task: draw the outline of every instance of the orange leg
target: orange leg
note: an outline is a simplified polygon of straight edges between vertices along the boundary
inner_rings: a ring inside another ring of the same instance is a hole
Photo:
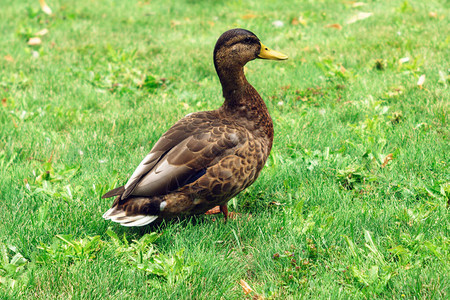
[[[228,211],[227,204],[223,205],[220,206],[220,210],[224,215],[225,221],[227,221],[228,217]]]
[[[215,214],[219,214],[221,211],[223,214],[226,222],[226,219],[227,221],[229,215],[227,205],[225,204],[226,205],[217,206],[209,210],[204,214],[208,215]],[[231,217],[231,214],[230,215]]]
[[[205,213],[206,215],[217,214],[221,212],[220,207],[218,206],[215,207],[209,210]]]

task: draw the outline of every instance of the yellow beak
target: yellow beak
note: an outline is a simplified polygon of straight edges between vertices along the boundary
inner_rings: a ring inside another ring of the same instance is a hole
[[[267,47],[263,44],[261,42],[261,49],[259,54],[258,57],[263,59],[280,60],[284,60],[288,59],[288,56],[277,51],[271,49]]]

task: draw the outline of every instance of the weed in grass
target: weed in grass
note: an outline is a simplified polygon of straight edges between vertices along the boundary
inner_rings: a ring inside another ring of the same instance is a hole
[[[17,249],[16,247],[10,246],[0,243],[0,288],[13,289],[17,288],[20,285],[26,284],[28,279],[27,274],[27,265],[29,262]]]
[[[39,264],[64,264],[82,260],[93,260],[97,252],[104,246],[104,242],[100,240],[100,236],[88,237],[76,241],[71,234],[67,234],[65,235],[56,235],[51,245],[42,244],[37,248],[41,250],[35,257],[34,261]]]

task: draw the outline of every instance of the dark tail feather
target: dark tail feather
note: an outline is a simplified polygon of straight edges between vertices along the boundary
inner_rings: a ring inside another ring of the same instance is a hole
[[[101,197],[104,198],[109,198],[114,196],[118,196],[123,194],[125,190],[124,186],[120,186],[108,192]]]

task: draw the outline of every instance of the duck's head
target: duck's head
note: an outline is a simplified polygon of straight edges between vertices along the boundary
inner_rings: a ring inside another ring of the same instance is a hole
[[[229,30],[222,34],[215,45],[214,54],[214,61],[216,70],[223,68],[230,69],[237,68],[241,68],[248,62],[257,58],[277,60],[284,60],[288,58],[287,56],[279,52],[270,49],[262,44],[257,36],[253,33],[247,30],[238,28]]]

